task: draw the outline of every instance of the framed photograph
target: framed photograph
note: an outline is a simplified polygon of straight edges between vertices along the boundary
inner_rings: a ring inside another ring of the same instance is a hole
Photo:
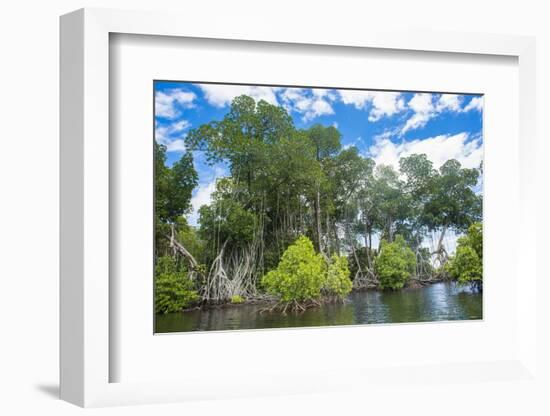
[[[527,241],[533,239],[534,217],[521,214],[537,203],[529,179],[535,167],[534,39],[501,35],[366,31],[362,34],[284,31],[268,25],[245,36],[234,35],[230,26],[209,28],[194,22],[182,27],[178,15],[87,9],[61,17],[61,397],[82,407],[321,392],[368,388],[372,392],[399,377],[403,389],[421,383],[536,381],[536,273]],[[510,218],[519,218],[517,228],[505,227]],[[501,261],[512,241],[517,249]]]
[[[155,106],[154,178],[155,194],[155,333],[244,329],[284,328],[339,325],[482,319],[483,257],[482,227],[483,95],[465,94],[188,82],[155,80],[154,85]]]

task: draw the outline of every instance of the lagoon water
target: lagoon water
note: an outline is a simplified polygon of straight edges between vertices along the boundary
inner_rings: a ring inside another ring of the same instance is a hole
[[[349,295],[344,304],[325,304],[319,307],[309,309],[302,313],[290,312],[284,314],[280,312],[259,312],[266,306],[257,304],[232,306],[221,308],[189,311],[156,316],[156,333],[200,331],[277,328],[326,326],[337,325],[370,324],[462,320],[482,320],[482,294],[471,290],[467,287],[461,287],[452,282],[442,282],[416,289],[406,289],[398,291],[371,291],[355,292]]]

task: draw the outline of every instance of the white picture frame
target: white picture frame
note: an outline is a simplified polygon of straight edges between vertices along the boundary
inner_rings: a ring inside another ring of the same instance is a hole
[[[358,387],[389,379],[387,367],[367,372],[349,368],[332,369],[323,377],[313,374],[290,380],[287,374],[273,375],[261,381],[238,382],[228,385],[208,382],[207,378],[178,381],[111,382],[109,368],[115,357],[109,347],[110,269],[109,246],[110,202],[109,111],[109,37],[111,33],[271,42],[286,44],[329,45],[340,47],[373,48],[460,54],[504,55],[517,58],[519,67],[519,115],[520,212],[535,212],[536,201],[533,180],[536,165],[535,40],[528,37],[463,33],[435,33],[416,31],[382,31],[365,29],[358,33],[351,29],[328,34],[320,28],[305,31],[289,26],[283,33],[276,24],[265,24],[260,27],[247,27],[244,19],[240,27],[245,34],[235,33],[233,22],[211,28],[191,19],[182,25],[183,17],[176,14],[94,9],[83,9],[61,17],[61,301],[60,320],[61,398],[84,407],[129,404],[169,402],[220,397],[246,397],[258,395],[336,391],[349,386],[340,380],[352,378]],[[440,373],[467,382],[481,382],[484,378],[514,380],[537,379],[536,349],[536,284],[535,253],[526,243],[535,239],[536,219],[533,215],[522,215],[518,229],[518,261],[525,276],[517,294],[519,328],[517,354],[506,360],[466,363],[443,362],[436,366],[419,364],[415,371],[419,380],[432,380]],[[484,373],[481,379],[470,375]],[[397,369],[388,372],[403,375]]]

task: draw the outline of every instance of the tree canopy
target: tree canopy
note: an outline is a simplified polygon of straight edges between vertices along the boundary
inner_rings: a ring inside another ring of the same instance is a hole
[[[482,197],[478,188],[481,169],[464,168],[457,160],[451,159],[436,168],[425,154],[413,154],[400,158],[398,166],[376,164],[374,160],[354,146],[342,147],[342,136],[336,127],[316,124],[306,129],[298,129],[284,108],[244,95],[234,99],[228,112],[222,119],[208,122],[189,131],[185,139],[186,151],[171,167],[166,165],[166,147],[155,143],[155,205],[157,240],[157,255],[183,256],[190,265],[192,287],[179,287],[196,291],[204,301],[241,301],[265,291],[285,302],[312,300],[325,296],[343,297],[353,288],[402,288],[414,277],[424,279],[449,275],[460,282],[481,280],[481,229]],[[229,168],[226,177],[218,179],[210,202],[199,209],[198,226],[191,226],[187,221],[192,193],[198,184],[198,175],[194,167],[193,155],[201,151],[210,165],[222,162]],[[467,231],[448,267],[444,238],[447,232],[461,234]],[[426,236],[436,232],[440,237],[435,247],[426,247]],[[174,276],[174,271],[157,276]]]
[[[482,223],[474,223],[469,227],[466,235],[459,238],[455,255],[451,257],[450,261],[446,264],[446,268],[451,277],[457,280],[459,284],[463,285],[468,284],[477,289],[481,289],[483,278],[483,248]]]

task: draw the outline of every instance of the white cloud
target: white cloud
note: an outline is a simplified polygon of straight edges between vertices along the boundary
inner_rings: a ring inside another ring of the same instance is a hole
[[[381,93],[380,92],[375,94],[372,101],[373,107],[369,115],[369,121],[377,121],[381,118],[387,116],[388,117],[400,112],[405,109],[405,103],[404,99],[400,97],[400,93],[387,92]]]
[[[194,190],[191,200],[192,211],[188,218],[189,223],[194,226],[198,225],[199,216],[198,211],[203,205],[209,205],[212,200],[212,194],[216,188],[216,184],[217,180],[225,176],[226,174],[225,170],[221,168],[216,167],[210,180],[200,184],[196,190]]]
[[[432,94],[424,93],[416,93],[408,103],[408,106],[414,113],[406,122],[401,130],[401,134],[403,134],[410,130],[420,128],[425,126],[429,120],[435,116],[437,112],[432,100]]]
[[[335,99],[335,95],[332,91],[324,89],[313,89],[287,88],[280,95],[283,105],[288,112],[295,112],[301,114],[304,121],[308,121],[320,116],[334,114],[334,111],[330,102]]]
[[[184,119],[165,125],[155,125],[155,139],[157,143],[165,145],[167,149],[167,152],[185,152],[185,146],[184,139],[186,135],[182,132],[191,126],[190,122]]]
[[[416,93],[411,99],[408,104],[409,108],[411,108],[414,112],[419,113],[429,113],[434,111],[433,100],[432,94],[426,93]]]
[[[342,103],[349,105],[354,105],[358,109],[365,109],[368,103],[372,100],[372,96],[370,91],[350,90],[338,90]]]
[[[167,145],[170,141],[170,139],[168,133],[168,128],[163,126],[157,126],[155,129],[155,140],[160,144]]]
[[[183,139],[176,139],[166,144],[166,151],[169,152],[181,152],[181,153],[185,152],[186,148],[185,143]]]
[[[186,91],[179,88],[175,88],[164,91],[157,91],[155,94],[155,115],[158,117],[172,119],[176,117],[180,114],[178,107],[186,108],[190,108],[194,106],[193,102],[197,96],[192,92]]]
[[[476,97],[472,98],[468,104],[464,107],[463,112],[467,112],[473,110],[479,111],[481,112],[483,108],[483,97],[479,96],[481,97]]]
[[[198,211],[200,207],[204,205],[208,205],[211,201],[211,195],[215,190],[216,183],[216,179],[212,180],[212,181],[205,184],[201,185],[197,188],[196,193],[191,199],[192,211],[188,217],[189,224],[194,226],[198,225],[199,216]]]
[[[171,134],[178,133],[190,127],[191,123],[187,120],[181,119],[174,123],[170,124],[170,130]]]
[[[344,149],[345,150],[350,148],[353,147],[359,148],[363,140],[361,136],[359,136],[354,140],[352,140],[352,141],[342,145],[342,149]]]
[[[461,110],[462,96],[455,94],[442,94],[438,100],[436,108],[438,112],[441,112],[447,110],[456,112],[460,112]]]
[[[377,165],[379,164],[390,165],[397,169],[399,168],[399,159],[413,154],[426,154],[429,160],[433,163],[435,168],[438,168],[449,159],[455,159],[459,161],[464,168],[478,168],[483,158],[483,147],[481,137],[477,137],[471,138],[470,134],[464,132],[454,135],[442,135],[420,140],[407,141],[400,143],[394,143],[387,138],[381,138],[377,139],[374,145],[369,148],[368,155],[373,158]]]
[[[383,139],[389,139],[399,133],[399,129],[393,128],[391,129],[387,129],[380,133],[373,136],[373,141],[377,142]]]
[[[384,117],[389,117],[406,109],[404,98],[403,100],[401,93],[385,91],[370,91],[348,90],[339,90],[340,97],[343,103],[347,105],[352,105],[361,110],[364,109],[370,108],[369,117],[369,121],[374,122],[379,120]]]
[[[263,100],[271,104],[278,105],[276,93],[281,88],[275,87],[254,86],[238,85],[208,84],[197,84],[203,92],[208,103],[217,107],[224,107],[230,104],[235,97],[242,95],[247,95],[255,99],[256,101]]]
[[[406,122],[399,133],[403,134],[408,131],[424,127],[428,121],[444,112],[453,112],[457,113],[466,112],[473,110],[482,111],[483,101],[482,97],[475,97],[464,107],[462,108],[463,96],[456,94],[441,94],[441,95],[426,93],[416,93],[408,103],[408,106],[414,113]]]

